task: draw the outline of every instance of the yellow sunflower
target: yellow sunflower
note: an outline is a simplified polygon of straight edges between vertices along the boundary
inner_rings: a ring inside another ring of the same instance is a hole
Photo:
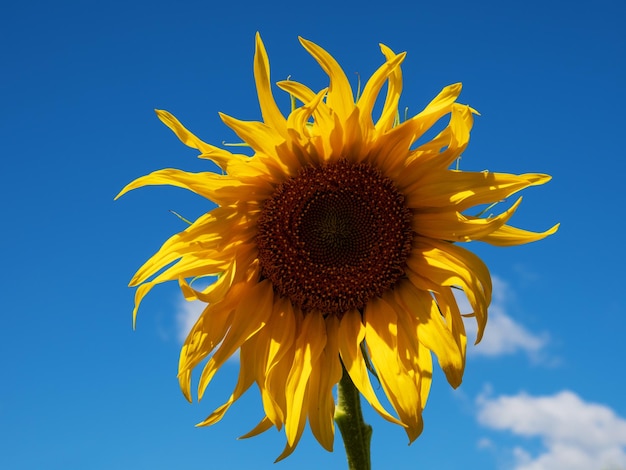
[[[265,416],[247,437],[272,428],[285,429],[287,444],[279,460],[293,452],[308,420],[312,432],[323,447],[332,451],[334,432],[334,389],[345,371],[360,393],[383,418],[404,427],[411,443],[423,428],[422,413],[430,390],[433,352],[452,387],[460,385],[465,365],[466,331],[452,289],[459,288],[467,297],[478,325],[477,342],[482,338],[492,289],[489,271],[480,259],[455,243],[479,240],[502,247],[536,241],[556,232],[558,225],[540,234],[506,225],[521,200],[500,215],[484,218],[466,214],[474,206],[495,203],[529,186],[546,183],[548,175],[458,171],[450,168],[468,145],[474,110],[456,102],[462,84],[447,86],[420,113],[399,123],[397,116],[402,85],[401,64],[405,56],[380,45],[386,61],[370,78],[356,100],[345,73],[331,55],[311,41],[299,40],[329,76],[329,87],[316,92],[296,81],[279,81],[277,86],[302,103],[285,117],[273,99],[267,54],[257,34],[254,73],[263,122],[242,121],[220,113],[222,120],[255,152],[252,156],[235,154],[203,142],[166,111],[156,111],[159,117],[183,142],[220,167],[223,174],[163,169],[134,180],[118,196],[141,186],[167,184],[191,190],[218,205],[172,237],[137,272],[129,285],[136,287],[134,318],[141,300],[155,284],[177,279],[186,298],[208,304],[186,339],[180,355],[179,378],[184,395],[191,401],[191,371],[208,357],[198,381],[198,400],[220,367],[239,349],[240,375],[231,397],[200,425],[213,425],[254,382],[259,387]],[[447,116],[447,126],[430,141],[417,142],[429,128]],[[380,404],[369,375],[375,374],[393,411]],[[379,91],[388,84],[381,114],[375,122],[372,115]],[[191,279],[216,275],[218,280],[205,289],[195,289]]]

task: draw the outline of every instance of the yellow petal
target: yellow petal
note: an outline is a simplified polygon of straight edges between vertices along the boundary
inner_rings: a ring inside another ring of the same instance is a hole
[[[410,313],[405,311],[397,302],[393,301],[393,294],[383,295],[383,300],[387,301],[394,309],[398,316],[398,337],[397,344],[399,360],[404,368],[407,372],[408,377],[413,381],[420,396],[419,409],[423,410],[427,401],[432,381],[432,355],[430,350],[418,339],[416,332],[419,333],[414,327],[413,322],[406,320],[411,319]]]
[[[294,97],[299,100],[303,103],[308,103],[314,99],[317,93],[315,92],[305,85],[296,81],[290,80],[284,80],[276,83],[277,86]]]
[[[409,150],[412,144],[444,115],[451,112],[455,109],[455,101],[461,90],[461,83],[445,87],[431,102],[423,111],[410,119],[403,122],[387,132],[383,138],[379,137],[374,143],[371,158],[375,160],[379,168],[383,168],[386,175],[397,181],[403,190],[409,183],[402,181],[407,175],[423,175],[422,171],[407,170],[404,166],[412,161],[407,159],[411,154]],[[447,140],[436,148],[437,155],[442,147],[450,144],[450,131],[446,131],[444,136]]]
[[[446,87],[419,113],[403,123],[414,128],[414,139],[417,139],[437,122],[441,117],[450,112],[454,103],[460,94],[462,87],[462,83],[457,83]]]
[[[210,284],[208,288],[203,291],[199,291],[195,289],[188,283],[186,279],[179,277],[179,286],[186,300],[190,301],[199,300],[206,303],[215,303],[222,299],[234,283],[237,271],[236,268],[236,263],[234,260],[233,262],[224,273],[218,276],[217,280]]]
[[[415,174],[425,174],[437,170],[443,170],[449,167],[453,162],[459,158],[469,143],[470,133],[473,126],[473,114],[476,112],[469,106],[453,103],[450,112],[450,120],[447,127],[431,141],[423,145],[412,151],[407,159],[409,163],[407,166],[407,172],[415,172]],[[414,170],[408,168],[414,166]]]
[[[420,343],[419,344],[420,349],[418,355],[413,360],[419,364],[420,371],[422,372],[421,379],[418,385],[419,387],[422,410],[426,405],[431,387],[432,381],[433,380],[432,373],[433,368],[432,361],[432,356],[430,350]]]
[[[177,118],[170,113],[164,110],[160,110],[156,109],[155,111],[158,117],[166,126],[172,130],[181,141],[181,142],[190,147],[202,151],[212,149],[213,146],[204,142],[201,140],[187,129],[179,122]]]
[[[403,422],[406,426],[405,430],[411,442],[417,438],[423,427],[423,422],[421,416],[421,390],[417,388],[415,383],[411,378],[399,359],[397,346],[398,324],[397,316],[391,307],[381,299],[374,299],[367,304],[364,312],[365,338],[371,357],[372,362],[378,373],[381,383],[389,400]]]
[[[166,111],[162,110],[155,110],[158,117],[167,127],[171,129],[184,144],[201,152],[200,158],[204,158],[209,159],[218,165],[222,169],[228,172],[234,163],[243,164],[249,159],[243,155],[234,154],[204,142],[183,126],[173,115]]]
[[[326,92],[326,88],[319,92],[308,102],[291,113],[288,119],[290,129],[302,132],[303,133],[307,125],[307,120],[311,117],[322,101]]]
[[[245,439],[256,436],[266,431],[272,427],[272,422],[265,416],[252,430],[245,434],[239,437],[239,439]]]
[[[288,120],[289,124],[287,147],[287,153],[292,155],[291,161],[298,161],[297,165],[292,164],[292,172],[296,173],[300,169],[312,165],[316,166],[323,164],[323,158],[314,146],[312,146],[310,140],[312,131],[309,120],[310,116],[318,114],[317,110],[322,102],[326,90],[321,90],[310,102],[293,111],[290,115]]]
[[[254,61],[254,74],[259,102],[264,122],[282,135],[286,135],[286,121],[275,102],[271,91],[269,62],[265,48],[258,31],[256,37],[256,47]]]
[[[334,414],[335,404],[333,394],[333,388],[342,377],[342,369],[339,359],[338,341],[339,319],[334,315],[329,315],[326,319],[327,344],[312,371],[309,385],[308,408],[309,424],[313,434],[323,447],[331,453],[333,449],[334,437]]]
[[[132,324],[134,330],[136,327],[136,320],[139,307],[143,299],[150,291],[156,284],[155,282],[146,282],[146,283],[138,287],[135,293],[134,304],[134,308],[132,314]]]
[[[381,115],[375,126],[377,131],[382,132],[386,132],[392,128],[398,114],[398,105],[402,89],[402,74],[401,67],[396,66],[388,78],[388,85],[386,97]],[[396,57],[396,55],[391,49],[380,43],[380,48],[388,62]]]
[[[227,300],[220,303],[207,306],[196,322],[187,336],[180,353],[178,371],[178,378],[181,389],[186,398],[191,402],[190,380],[191,382],[191,370],[210,354],[217,345],[221,342],[231,323],[233,307],[232,303]],[[234,288],[232,292],[237,295],[244,289]]]
[[[468,217],[456,211],[434,212],[415,212],[413,219],[413,230],[420,235],[432,238],[451,241],[464,242],[468,242],[474,240],[479,240],[487,236],[501,227],[511,218],[521,202],[522,198],[520,197],[511,208],[496,217],[486,218]]]
[[[363,127],[369,126],[373,117],[371,117],[376,100],[383,85],[400,65],[406,56],[406,53],[390,56],[385,64],[382,65],[370,78],[366,84],[356,106],[360,109],[361,121]]]
[[[226,258],[235,256],[234,251],[237,250],[236,259],[252,261],[257,247],[253,244],[234,244],[225,248],[221,253],[214,250],[201,251],[187,255],[182,255],[177,253],[167,254],[166,258],[179,259],[178,261],[160,273],[151,281],[151,285],[182,278],[203,277],[214,275],[224,271],[229,268],[227,261],[223,261],[215,258],[220,257]],[[149,260],[134,277],[130,285],[133,286],[146,282],[149,277],[159,272],[166,264],[161,264]],[[250,268],[248,265],[245,272],[239,271],[241,279]]]
[[[335,161],[339,158],[346,158],[346,156],[353,159],[352,161],[360,161],[369,154],[369,150],[368,145],[371,141],[369,135],[373,130],[373,124],[371,124],[371,116],[364,119],[370,121],[370,126],[362,125],[361,117],[362,113],[361,109],[357,107],[343,124],[337,129],[342,129],[342,143],[340,148],[335,149],[329,161]]]
[[[287,299],[279,298],[276,302],[273,313],[266,328],[261,331],[259,341],[266,343],[266,358],[262,363],[264,369],[259,371],[257,380],[261,393],[265,412],[272,423],[280,429],[284,422],[287,409],[285,391],[288,376],[293,359],[294,343],[296,332],[296,315]]]
[[[133,286],[143,282],[174,261],[186,255],[193,255],[203,258],[208,261],[207,265],[218,263],[223,265],[223,260],[231,254],[226,252],[226,257],[218,255],[219,261],[211,258],[211,253],[217,250],[223,254],[226,246],[234,240],[242,240],[249,239],[254,236],[254,229],[248,225],[242,225],[243,218],[235,213],[232,208],[217,208],[198,218],[193,224],[183,231],[170,237],[153,256],[140,267],[131,280],[130,285]],[[216,274],[222,271],[218,270],[212,273],[208,270],[205,274]]]
[[[474,310],[473,314],[476,318],[478,325],[477,343],[481,339],[487,320],[487,308],[491,300],[492,287],[490,274],[483,262],[474,254],[462,248],[452,244],[431,239],[417,238],[414,244],[415,249],[407,261],[407,275],[413,284],[419,289],[437,292],[439,286],[460,286]]]
[[[261,122],[239,120],[219,112],[219,114],[224,123],[229,127],[256,152],[254,159],[260,160],[263,165],[287,176],[292,176],[296,174],[300,168],[298,160],[287,150],[285,138],[271,127]],[[254,199],[261,200],[268,198],[273,194],[274,186],[268,184],[267,188],[268,192]],[[268,183],[272,182],[264,179],[260,181]]]
[[[325,324],[321,314],[314,312],[308,312],[304,317],[301,330],[295,342],[295,353],[293,363],[286,387],[287,407],[288,411],[285,426],[288,444],[295,445],[300,432],[299,430],[306,418],[303,408],[305,401],[305,394],[313,366],[322,352],[327,340]]]
[[[288,441],[284,449],[274,462],[277,463],[292,454],[296,447],[303,433],[306,422],[303,416],[298,423],[298,428],[294,431],[293,444]]]
[[[450,331],[454,339],[461,354],[462,360],[462,368],[464,369],[465,364],[467,339],[466,335],[465,326],[458,305],[451,288],[442,286],[438,291],[433,293],[439,308],[445,320],[445,325]]]
[[[406,125],[402,123],[385,133],[383,137],[379,137],[371,144],[372,148],[367,156],[368,159],[387,176],[392,179],[398,184],[400,189],[403,190],[402,183],[402,176],[406,171],[406,161],[410,146],[414,138],[414,128],[410,125]]]
[[[549,181],[552,177],[542,174],[526,174],[520,175],[486,172],[469,172],[450,170],[431,172],[425,175],[411,187],[404,189],[407,197],[407,205],[412,208],[449,207],[461,212],[475,205],[496,202],[505,198],[529,186],[540,185]]]
[[[162,272],[150,282],[156,284],[168,281],[177,280],[181,277],[193,277],[210,275],[224,271],[228,266],[225,262],[208,259],[208,260],[191,256],[183,257],[176,263]],[[208,252],[209,256],[218,254],[216,252]],[[162,266],[152,267],[160,269]]]
[[[327,102],[328,106],[344,120],[351,114],[355,106],[353,93],[349,82],[343,70],[334,58],[326,51],[317,45],[300,37],[300,41],[304,48],[312,55],[329,77],[330,81],[328,92]]]
[[[462,89],[462,83],[456,83],[451,85],[446,86],[442,90],[416,117],[420,116],[420,119],[424,119],[427,116],[438,116],[443,111],[449,109],[456,100],[460,94]]]
[[[276,156],[275,147],[284,142],[284,138],[276,130],[264,123],[253,121],[245,121],[234,118],[223,113],[218,113],[224,123],[229,127],[245,142],[250,145],[255,152],[271,156]]]
[[[130,183],[117,195],[116,199],[136,188],[152,185],[170,185],[189,190],[210,200],[220,205],[228,205],[247,200],[263,199],[271,195],[270,187],[266,187],[251,185],[246,185],[239,181],[230,177],[209,172],[193,173],[175,169],[162,169],[138,178]]]
[[[284,353],[280,361],[277,361],[266,375],[264,383],[259,385],[263,401],[264,409],[268,418],[276,426],[278,430],[282,429],[283,425],[286,421],[286,417],[288,413],[286,393],[286,386],[291,370],[295,353],[295,346],[293,342],[283,348]]]
[[[209,360],[203,371],[198,384],[198,399],[200,400],[213,376],[229,357],[233,355],[238,348],[255,334],[264,327],[272,311],[273,293],[270,281],[264,280],[253,287],[247,297],[240,299],[233,316],[230,328],[224,338],[222,343]]]
[[[227,401],[222,405],[216,409],[203,421],[195,425],[199,427],[212,425],[221,420],[232,404],[236,401],[247,391],[254,381],[254,368],[258,361],[258,357],[256,355],[255,346],[257,346],[257,342],[250,340],[243,344],[241,348],[240,363],[240,367],[238,381],[233,392]]]
[[[291,302],[284,298],[278,298],[274,314],[271,320],[273,328],[268,328],[269,342],[268,356],[266,374],[270,374],[273,368],[282,361],[283,357],[294,342],[296,331],[296,313],[292,307]]]
[[[537,241],[555,233],[561,224],[557,224],[545,232],[532,232],[506,225],[499,228],[485,237],[481,238],[482,241],[499,246],[513,246]]]
[[[376,411],[384,418],[390,422],[404,426],[402,422],[388,413],[381,404],[374,391],[368,376],[368,372],[361,351],[360,346],[365,338],[365,328],[362,322],[360,312],[353,310],[345,313],[342,318],[339,328],[339,350],[344,367],[349,374],[352,381],[359,391]]]
[[[427,348],[436,354],[441,368],[444,372],[450,384],[455,388],[459,386],[463,377],[464,360],[463,353],[459,348],[451,332],[446,326],[445,321],[440,312],[436,303],[429,293],[415,288],[408,281],[395,289],[396,298],[399,304],[405,308],[397,313],[399,325],[403,325],[403,329],[408,332],[412,332],[416,339]],[[415,356],[419,352],[416,347]]]

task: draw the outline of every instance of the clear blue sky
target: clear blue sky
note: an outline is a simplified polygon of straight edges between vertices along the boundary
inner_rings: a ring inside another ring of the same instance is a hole
[[[135,270],[170,235],[185,227],[168,209],[192,219],[208,209],[206,202],[177,188],[153,188],[136,191],[114,203],[113,196],[129,181],[152,170],[171,166],[199,172],[204,165],[155,118],[153,108],[168,109],[207,142],[234,141],[234,135],[218,120],[218,110],[242,119],[260,119],[252,73],[255,31],[260,31],[269,53],[274,82],[290,76],[319,90],[326,78],[296,40],[299,34],[331,51],[351,76],[368,77],[382,61],[378,42],[409,54],[403,65],[405,84],[401,105],[418,112],[445,84],[464,82],[461,99],[481,112],[462,162],[463,169],[550,173],[554,179],[548,185],[528,190],[512,224],[539,231],[561,221],[560,232],[542,243],[507,249],[473,245],[496,277],[496,295],[484,342],[470,352],[464,383],[454,392],[436,372],[422,436],[409,448],[403,431],[365,409],[373,428],[373,468],[457,469],[462,468],[534,470],[577,469],[567,458],[583,463],[581,469],[626,468],[625,283],[622,235],[626,72],[626,8],[621,1],[429,2],[214,2],[111,1],[10,2],[0,11],[0,154],[2,158],[2,244],[0,350],[0,469],[172,469],[177,468],[344,469],[346,460],[338,437],[334,454],[326,453],[307,432],[294,455],[276,465],[272,463],[284,446],[284,435],[271,430],[256,439],[236,441],[261,418],[260,400],[253,390],[216,426],[200,429],[193,427],[229,396],[236,379],[237,361],[227,364],[201,404],[187,404],[177,387],[176,372],[181,330],[187,314],[175,285],[158,288],[143,304],[136,332],[131,329],[133,291],[125,286]],[[278,94],[281,106],[288,107],[288,97]]]

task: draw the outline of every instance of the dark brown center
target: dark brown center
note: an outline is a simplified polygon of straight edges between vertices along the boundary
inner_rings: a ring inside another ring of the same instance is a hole
[[[411,213],[405,204],[405,199],[390,179],[368,164],[355,164],[342,160],[322,167],[306,167],[296,176],[280,185],[272,197],[265,202],[258,223],[257,244],[262,275],[271,280],[277,293],[305,311],[313,309],[340,316],[349,309],[362,309],[369,300],[392,287],[404,273],[405,262],[410,252],[413,235],[411,227]]]

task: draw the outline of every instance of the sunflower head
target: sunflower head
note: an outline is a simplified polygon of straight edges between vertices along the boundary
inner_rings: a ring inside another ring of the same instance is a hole
[[[154,285],[176,279],[187,299],[205,301],[206,307],[189,334],[180,354],[179,379],[184,395],[191,400],[191,371],[207,358],[198,382],[199,399],[218,370],[233,353],[240,351],[240,376],[231,396],[200,425],[214,424],[253,383],[260,391],[263,413],[260,422],[245,438],[272,428],[285,429],[287,444],[279,459],[292,453],[307,423],[322,446],[332,451],[334,431],[334,389],[344,371],[380,416],[403,427],[412,442],[423,430],[422,413],[430,390],[433,354],[453,387],[460,385],[465,363],[466,333],[454,292],[455,288],[466,296],[478,325],[477,343],[483,335],[492,288],[489,272],[480,259],[459,245],[474,240],[505,246],[534,242],[555,232],[559,225],[539,234],[507,225],[521,199],[499,215],[485,218],[471,213],[475,206],[496,203],[529,186],[546,183],[548,175],[458,171],[450,168],[467,146],[475,112],[471,107],[456,102],[462,85],[448,85],[419,113],[399,123],[398,105],[402,87],[401,64],[406,57],[381,46],[385,61],[367,82],[357,99],[343,70],[329,53],[309,40],[299,40],[330,78],[328,87],[317,92],[296,81],[280,81],[276,85],[300,103],[286,117],[273,99],[267,54],[257,34],[254,73],[263,121],[242,121],[221,113],[221,118],[255,153],[251,156],[236,154],[201,141],[167,111],[157,111],[157,115],[185,144],[200,151],[199,157],[213,162],[223,171],[194,173],[165,168],[134,180],[119,195],[141,186],[167,184],[191,190],[218,205],[172,237],[135,273],[130,286],[137,286],[134,315],[142,299]],[[383,407],[369,379],[375,372],[392,410]],[[193,286],[193,278],[217,275],[217,281],[202,290]],[[372,117],[376,99],[386,83],[386,93],[379,118]],[[425,132],[442,119],[445,127],[431,139],[422,143]]]

